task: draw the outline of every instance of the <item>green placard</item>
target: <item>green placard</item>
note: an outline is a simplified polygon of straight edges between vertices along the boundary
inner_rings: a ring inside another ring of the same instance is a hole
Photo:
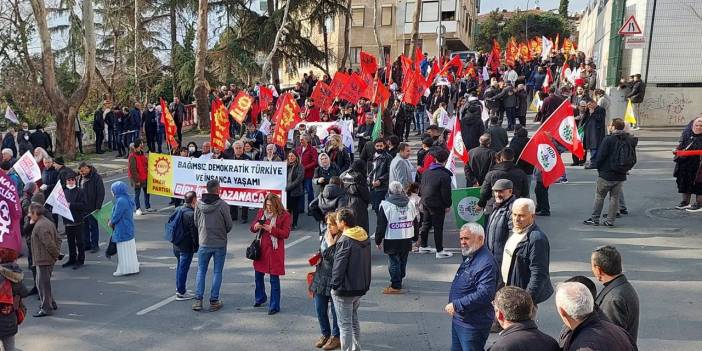
[[[91,214],[97,221],[99,225],[108,235],[112,235],[113,230],[108,224],[111,217],[112,211],[114,205],[112,201],[103,204],[102,209],[92,212]]]
[[[453,189],[451,197],[452,197],[453,210],[457,227],[459,228],[464,224],[468,222],[476,222],[482,225],[484,224],[484,216],[482,211],[477,212],[474,208],[480,197],[480,187],[472,187],[470,188],[463,188]]]

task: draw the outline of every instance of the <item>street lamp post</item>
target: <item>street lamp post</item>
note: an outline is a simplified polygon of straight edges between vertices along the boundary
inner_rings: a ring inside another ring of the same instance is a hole
[[[529,41],[528,36],[528,18],[529,4],[530,0],[527,0],[527,2],[525,14],[525,38],[527,42]]]

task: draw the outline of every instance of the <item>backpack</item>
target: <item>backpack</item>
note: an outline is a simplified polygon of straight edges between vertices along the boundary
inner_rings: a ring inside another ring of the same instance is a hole
[[[185,211],[184,205],[183,207],[178,208],[170,215],[168,220],[165,225],[164,236],[165,240],[175,244],[179,243],[182,239],[184,235],[184,231],[182,223],[182,218]]]
[[[637,161],[636,152],[634,147],[632,143],[628,137],[617,137],[616,140],[612,162],[613,170],[620,173],[626,173],[633,168]]]

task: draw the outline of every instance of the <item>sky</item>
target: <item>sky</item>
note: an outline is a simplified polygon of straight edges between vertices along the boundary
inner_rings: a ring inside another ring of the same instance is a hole
[[[518,7],[521,9],[525,9],[527,4],[527,0],[481,0],[481,13],[487,13],[498,8],[502,9],[513,10]],[[534,7],[538,6],[545,10],[553,9],[557,9],[560,3],[560,0],[529,0],[529,8],[533,9]],[[569,13],[580,11],[585,8],[589,0],[570,0],[569,7]]]

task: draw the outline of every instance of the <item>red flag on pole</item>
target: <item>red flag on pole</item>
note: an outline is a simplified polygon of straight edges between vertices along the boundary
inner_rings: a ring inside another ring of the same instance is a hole
[[[520,156],[521,159],[535,166],[541,173],[544,186],[548,187],[558,179],[565,173],[565,167],[559,153],[544,132],[537,132],[528,142]]]
[[[461,131],[460,118],[454,118],[455,120],[453,128],[448,138],[447,144],[450,149],[450,153],[458,157],[467,165],[469,160],[469,154],[465,147],[462,138]]]
[[[340,71],[337,71],[334,76],[332,81],[330,85],[330,88],[332,92],[334,97],[338,97],[348,82],[350,77],[349,75]]]
[[[387,54],[385,57],[385,80],[386,84],[390,84],[391,75],[392,71],[392,65],[389,54],[388,56]]]
[[[501,48],[499,42],[498,44],[497,40],[493,39],[493,44],[491,53],[489,57],[488,64],[493,72],[493,73],[497,73],[500,65],[501,52]]]
[[[349,77],[346,85],[341,91],[338,96],[339,98],[355,104],[363,94],[363,92],[366,88],[366,84],[362,78],[358,74],[354,73]]]
[[[262,86],[259,87],[259,107],[260,111],[264,111],[268,109],[273,100],[273,94],[271,89],[262,85]]]
[[[542,86],[542,90],[546,93],[548,93],[550,87],[553,80],[550,68],[546,68],[546,76],[545,78]]]
[[[376,57],[364,51],[360,51],[360,60],[361,72],[365,74],[370,76],[374,76],[377,72],[378,66],[377,62]]]
[[[330,86],[322,81],[321,80],[316,83],[315,87],[311,96],[315,103],[321,110],[326,110],[333,104],[334,96]]]
[[[423,59],[423,54],[421,48],[417,47],[415,49],[414,66],[416,71],[420,71],[420,65]]]
[[[162,115],[161,119],[165,127],[166,142],[173,148],[178,148],[178,141],[176,141],[175,137],[177,130],[176,124],[173,117],[166,104],[164,99],[160,97],[160,103],[162,111]]]
[[[212,101],[211,108],[211,146],[220,150],[224,150],[226,146],[225,144],[229,136],[229,128],[230,122],[228,116],[227,110],[222,102],[220,98],[216,98]],[[230,112],[235,111],[236,115],[232,115],[240,124],[242,123],[250,106],[253,101],[248,95],[241,91],[235,100],[231,105],[233,108]],[[249,101],[246,110],[242,112],[242,108],[236,107],[237,101],[242,93],[246,95]],[[237,118],[241,118],[241,114],[243,117],[240,122]]]
[[[584,158],[584,150],[582,142],[578,133],[574,117],[573,109],[568,100],[565,100],[546,120],[536,133],[543,132],[565,147],[575,155],[580,158]]]
[[[404,94],[402,100],[404,102],[415,106],[418,104],[428,85],[424,79],[419,71],[411,71],[409,76],[405,78],[405,80],[403,83],[403,90]]]
[[[439,71],[438,75],[444,77],[448,74],[449,70],[453,67],[457,68],[457,72],[461,70],[463,66],[463,63],[459,55],[455,55],[449,62],[445,64],[441,70]]]
[[[281,96],[280,100],[281,102],[273,118],[276,122],[275,129],[273,135],[273,143],[281,147],[285,147],[287,140],[288,131],[296,125],[300,120],[299,113],[301,109],[291,94],[287,93]]]
[[[244,123],[247,114],[251,106],[253,105],[254,99],[243,90],[239,92],[230,105],[228,113],[237,123],[242,124]],[[220,100],[216,98],[213,102],[213,110],[214,112],[215,101]],[[221,99],[218,103],[221,104]],[[222,104],[222,108],[225,108]]]

